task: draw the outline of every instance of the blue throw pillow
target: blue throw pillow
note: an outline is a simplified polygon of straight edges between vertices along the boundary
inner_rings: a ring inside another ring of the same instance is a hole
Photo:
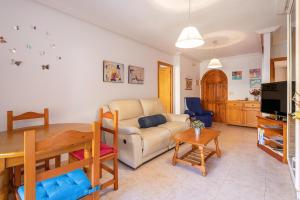
[[[159,115],[155,115],[143,117],[139,118],[138,121],[141,129],[142,128],[146,128],[158,126],[158,125],[166,123],[167,121],[164,115],[158,114]]]

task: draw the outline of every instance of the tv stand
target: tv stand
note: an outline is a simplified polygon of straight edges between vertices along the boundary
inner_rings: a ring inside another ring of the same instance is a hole
[[[287,163],[287,123],[283,121],[271,119],[272,118],[258,116],[257,119],[257,146],[270,155],[280,161],[284,163]]]

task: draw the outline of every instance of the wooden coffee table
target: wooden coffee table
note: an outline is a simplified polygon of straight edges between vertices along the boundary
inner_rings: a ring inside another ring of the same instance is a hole
[[[201,130],[201,132],[200,136],[196,137],[193,127],[187,130],[176,134],[173,137],[176,142],[175,152],[173,157],[172,164],[175,165],[178,163],[181,163],[186,164],[192,166],[201,170],[203,176],[206,176],[207,172],[206,171],[205,163],[208,158],[215,154],[216,154],[219,159],[221,156],[221,152],[219,148],[218,142],[218,138],[220,134],[220,131],[205,128]],[[178,157],[179,149],[179,147],[181,143],[187,143],[192,145],[192,149],[187,152],[180,157]],[[214,141],[215,145],[215,149],[210,149],[206,146],[212,141]]]

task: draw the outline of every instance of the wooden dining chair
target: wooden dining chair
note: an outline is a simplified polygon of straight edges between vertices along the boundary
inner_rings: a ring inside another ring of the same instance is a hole
[[[100,127],[99,122],[94,122],[92,126],[92,132],[82,132],[71,130],[60,133],[41,141],[36,141],[36,132],[32,130],[24,132],[24,173],[25,177],[24,181],[24,185],[19,187],[16,192],[16,198],[23,200],[47,199],[51,200],[66,199],[99,199],[99,163]],[[91,156],[75,162],[56,168],[46,171],[36,173],[36,161],[47,154],[57,151],[67,153],[72,150],[84,148],[89,151],[92,148]],[[89,179],[82,169],[88,165],[90,170],[90,181]]]
[[[13,131],[14,129],[14,123],[15,121],[19,121],[35,119],[43,118],[44,122],[44,126],[46,129],[49,125],[49,112],[48,108],[44,108],[44,112],[42,113],[30,112],[26,112],[22,114],[14,116],[14,115],[13,111],[7,111],[7,131],[8,133]],[[14,168],[13,173],[11,170],[10,175],[14,177],[14,185],[17,187],[21,185],[22,166],[18,166]],[[49,169],[49,163],[50,159],[46,159],[38,163],[38,168],[42,168]],[[56,156],[55,159],[55,167],[58,167],[60,164],[60,156]]]
[[[101,189],[104,189],[111,185],[114,185],[114,190],[118,190],[118,110],[113,113],[109,112],[103,113],[103,109],[101,108],[99,112],[99,121],[102,125],[103,120],[106,119],[112,120],[113,126],[112,124],[112,128],[108,128],[106,127],[100,126],[100,134],[102,138],[102,132],[106,132],[113,135],[113,142],[112,146],[102,143],[100,145],[100,177],[102,177],[102,170],[104,170],[108,172],[113,175],[113,178],[101,184]],[[70,152],[70,156],[71,160],[81,160],[84,158],[84,154],[83,150],[78,150],[80,151],[75,151],[71,153]],[[113,166],[111,167],[104,163],[106,161],[110,161],[108,160],[113,160]]]

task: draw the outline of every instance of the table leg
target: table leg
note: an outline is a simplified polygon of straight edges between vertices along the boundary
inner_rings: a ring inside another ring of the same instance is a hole
[[[204,148],[201,146],[199,146],[200,154],[201,165],[200,168],[203,176],[206,176],[207,174],[205,164],[205,163]]]
[[[215,138],[214,140],[216,148],[216,154],[219,159],[221,156],[221,151],[219,147],[218,140],[218,138]]]
[[[179,146],[179,142],[176,142],[175,150],[174,155],[172,160],[172,164],[175,165],[176,165],[176,163],[178,156]]]
[[[91,150],[91,146],[89,145],[85,145],[84,152],[84,158],[86,159],[90,158],[92,154]],[[91,170],[91,168],[88,164],[86,167],[85,165],[85,170],[89,179],[91,180],[91,173],[92,175]]]
[[[4,159],[0,159],[0,200],[7,200],[8,198],[9,179],[9,174],[8,169],[5,168],[5,161]]]

